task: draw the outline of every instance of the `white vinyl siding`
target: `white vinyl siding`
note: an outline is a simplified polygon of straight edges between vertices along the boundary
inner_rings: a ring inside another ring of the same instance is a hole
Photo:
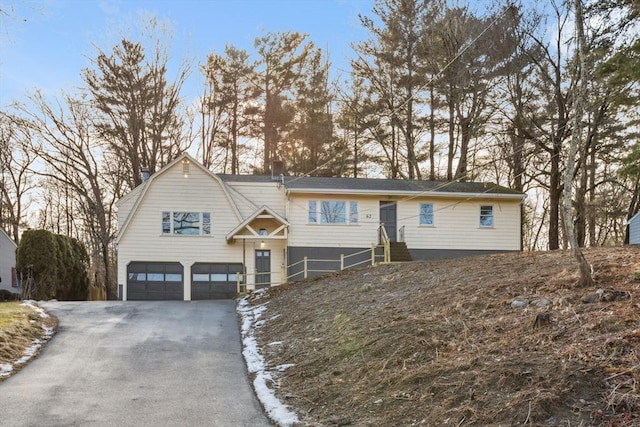
[[[242,262],[242,244],[228,244],[224,236],[237,225],[239,221],[219,183],[215,178],[195,165],[191,164],[189,176],[184,178],[182,164],[178,162],[170,168],[154,178],[139,204],[118,244],[118,284],[126,284],[126,267],[131,261],[158,262],[181,262],[185,269],[185,299],[190,298],[190,266],[196,262],[205,262],[215,259],[224,262]],[[187,239],[182,236],[161,234],[161,215],[163,211],[174,212],[211,212],[211,236],[191,236]]]
[[[640,244],[640,212],[630,219],[629,224],[629,244]]]
[[[16,262],[15,252],[17,247],[11,238],[2,230],[0,230],[0,277],[1,281],[0,285],[0,289],[4,289],[13,292],[17,292],[18,290],[12,286],[12,268],[15,268]]]
[[[230,189],[230,194],[245,219],[252,214],[260,207],[267,206],[275,212],[282,216],[285,216],[285,207],[284,188],[280,186],[275,182],[242,182],[232,181],[232,178],[227,178],[226,184]]]
[[[183,177],[183,165],[178,162],[155,177],[143,197],[125,232],[120,238],[118,245],[118,284],[126,284],[126,267],[131,262],[180,262],[184,268],[184,299],[191,299],[191,277],[189,273],[192,265],[197,262],[210,262],[214,260],[221,262],[238,263],[243,261],[243,242],[227,243],[225,236],[241,222],[234,211],[219,180],[196,165],[191,164],[188,177]],[[211,234],[207,236],[191,236],[187,239],[182,236],[161,234],[161,212],[211,212]],[[274,271],[271,276],[273,281],[280,281],[279,266],[283,264],[286,244],[284,240],[267,240],[264,249],[271,249],[271,260]],[[261,242],[246,242],[246,266],[248,273],[254,270],[254,250],[261,248]],[[278,197],[269,196],[277,200],[283,200],[281,193]],[[253,284],[253,276],[248,276],[248,282]]]
[[[432,198],[428,200],[416,198],[406,201],[398,200],[397,223],[398,228],[405,226],[405,240],[410,249],[495,250],[520,250],[520,200],[502,200],[496,203],[492,200],[480,201],[451,198]],[[308,224],[308,200],[318,200],[317,196],[291,194],[288,216],[290,224],[288,244],[292,246],[345,247],[369,247],[377,241],[377,231],[379,224],[379,206],[380,198],[376,196],[351,197],[358,205],[359,227],[339,227],[329,224]],[[419,225],[420,203],[433,204],[434,220],[437,216],[437,227]],[[493,205],[494,228],[479,228],[480,205]]]
[[[520,250],[520,201],[507,200],[495,201],[471,201],[441,198],[433,200],[434,214],[437,218],[437,226],[433,227],[420,226],[415,218],[417,209],[416,202],[398,203],[398,227],[405,226],[405,240],[409,248],[414,249],[489,250]],[[480,206],[492,205],[494,226],[490,228],[483,228],[479,226],[479,218]]]
[[[327,198],[326,200],[344,200],[350,209],[351,202],[357,202],[358,213],[357,217],[358,221],[357,226],[350,226],[331,224],[321,224],[319,214],[317,217],[318,223],[309,223],[309,201],[317,201],[317,211],[321,210],[319,204],[321,200],[317,195],[289,194],[290,201],[288,205],[287,218],[290,224],[288,239],[289,246],[345,247],[369,247],[376,241],[379,213],[378,199],[355,197],[351,197],[343,199],[336,197]],[[347,218],[353,219],[348,212]]]

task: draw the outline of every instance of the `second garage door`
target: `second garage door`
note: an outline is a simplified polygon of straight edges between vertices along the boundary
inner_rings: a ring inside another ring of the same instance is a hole
[[[191,299],[194,300],[235,298],[237,291],[237,278],[243,274],[243,263],[195,263],[191,269]]]
[[[157,262],[132,262],[127,267],[127,300],[184,300],[184,293],[183,266],[177,262],[169,262],[165,263]]]

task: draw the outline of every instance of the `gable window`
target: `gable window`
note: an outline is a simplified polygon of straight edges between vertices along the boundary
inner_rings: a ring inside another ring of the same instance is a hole
[[[493,206],[489,205],[482,205],[480,208],[480,227],[489,228],[493,227],[494,225]]]
[[[419,222],[420,225],[424,225],[433,226],[434,224],[434,215],[433,204],[429,203],[420,203]]]
[[[211,212],[172,212],[164,211],[162,214],[162,235],[211,235]]]
[[[358,223],[358,204],[354,201],[349,202],[336,200],[330,200],[322,201],[310,200],[308,204],[309,209],[308,214],[308,222],[311,224],[315,223],[328,224],[345,224],[349,223],[354,224]]]

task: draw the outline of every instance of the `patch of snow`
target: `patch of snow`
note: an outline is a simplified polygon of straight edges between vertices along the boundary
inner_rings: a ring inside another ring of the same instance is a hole
[[[258,398],[262,404],[269,417],[278,425],[285,427],[289,427],[299,422],[297,415],[293,412],[277,398],[274,392],[268,385],[274,383],[274,379],[272,373],[266,369],[265,361],[261,354],[256,340],[254,336],[254,332],[259,319],[266,310],[266,304],[259,305],[254,307],[249,306],[246,297],[239,300],[237,310],[242,317],[241,334],[242,332],[243,353],[249,372],[255,374],[255,378],[253,382],[254,389]]]
[[[8,376],[13,370],[13,364],[0,364],[0,377],[4,376]]]
[[[281,341],[277,341],[269,343],[266,345],[270,346],[274,346],[281,345],[284,343]]]
[[[282,364],[275,367],[275,369],[279,372],[283,372],[290,368],[295,366],[295,364]]]
[[[30,307],[31,308],[38,313],[41,318],[49,318],[49,314],[47,313],[32,300],[24,300],[22,304],[24,306]]]
[[[31,346],[24,350],[22,357],[14,361],[7,364],[0,364],[0,377],[7,376],[13,371],[15,366],[26,364],[38,351],[47,340],[53,336],[54,332],[54,328],[44,325],[42,326],[43,332],[43,337],[44,341],[37,339],[33,339]],[[50,316],[32,300],[26,300],[21,304],[35,310],[41,318],[49,318]]]

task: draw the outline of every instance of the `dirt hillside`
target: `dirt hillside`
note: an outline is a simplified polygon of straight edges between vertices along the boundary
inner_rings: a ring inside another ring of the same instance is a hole
[[[527,253],[386,265],[340,273],[271,289],[266,295],[253,298],[251,304],[266,304],[265,323],[255,335],[269,366],[295,364],[277,376],[273,385],[280,399],[297,412],[303,425],[402,426],[540,425],[555,426],[640,426],[640,247],[589,249],[584,253],[593,266],[596,285],[591,288],[576,288],[577,272],[570,252]]]

